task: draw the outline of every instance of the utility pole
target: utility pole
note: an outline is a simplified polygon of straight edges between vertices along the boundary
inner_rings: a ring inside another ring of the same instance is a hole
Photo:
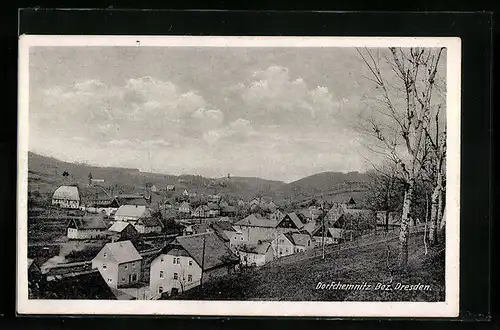
[[[326,215],[324,215],[322,221],[322,259],[325,259],[325,221]]]
[[[203,282],[204,266],[205,254],[206,238],[206,234],[204,234],[203,237],[203,243],[202,256],[202,260],[201,271],[202,269],[200,280],[200,284],[202,290],[203,288]]]

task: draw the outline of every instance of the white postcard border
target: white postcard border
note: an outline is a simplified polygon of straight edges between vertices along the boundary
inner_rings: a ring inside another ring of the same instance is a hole
[[[70,315],[74,314],[137,315],[273,316],[350,317],[457,317],[459,312],[459,264],[460,178],[460,163],[461,39],[457,37],[264,37],[192,36],[56,36],[22,35],[19,41],[19,53],[18,148],[17,225],[17,314],[53,314]],[[419,46],[424,47],[447,47],[447,171],[446,224],[445,302],[305,302],[235,301],[180,301],[176,300],[146,301],[55,300],[28,300],[27,275],[27,187],[28,169],[27,156],[29,141],[29,49],[34,46],[72,46],[201,47],[401,47]]]

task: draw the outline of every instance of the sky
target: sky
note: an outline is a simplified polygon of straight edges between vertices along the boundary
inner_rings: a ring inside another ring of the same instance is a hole
[[[369,169],[373,158],[366,147],[369,140],[354,127],[360,111],[367,111],[363,100],[374,92],[367,69],[353,48],[258,48],[128,47],[31,47],[30,52],[30,70],[29,149],[34,152],[67,161],[103,166],[133,167],[145,171],[170,174],[199,174],[207,177],[246,176],[289,182],[323,171],[363,171]]]

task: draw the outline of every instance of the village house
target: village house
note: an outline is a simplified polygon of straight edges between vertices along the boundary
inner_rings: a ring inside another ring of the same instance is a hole
[[[208,202],[213,203],[219,203],[221,200],[222,196],[217,194],[212,194],[214,195],[208,195],[207,198]]]
[[[161,222],[158,218],[154,217],[147,217],[143,218],[139,218],[135,224],[134,225],[134,226],[138,232],[142,234],[155,233],[161,233],[163,229],[163,226]]]
[[[114,242],[120,240],[133,240],[137,238],[139,234],[137,230],[131,223],[122,221],[117,221],[113,223],[113,225],[108,229],[109,237],[110,235],[112,241]]]
[[[151,217],[150,211],[145,206],[135,205],[122,205],[117,210],[114,215],[114,221],[125,221],[130,222],[134,224],[141,218]]]
[[[271,243],[277,257],[281,257],[305,251],[314,247],[311,236],[307,234],[303,233],[295,232],[287,232],[281,234],[272,241]]]
[[[221,206],[220,213],[223,216],[229,216],[227,217],[235,216],[236,214],[236,209],[234,206],[230,206],[228,205],[226,206]]]
[[[240,199],[239,199],[237,203],[238,207],[245,207],[247,204],[244,200]]]
[[[116,201],[117,201],[119,206],[127,205],[148,206],[148,200],[144,195],[134,194],[122,194],[115,197]]]
[[[97,269],[103,278],[110,287],[115,288],[127,287],[136,284],[140,281],[142,257],[135,248],[131,241],[120,241],[118,242],[110,243],[106,244],[92,261],[92,269]]]
[[[150,191],[154,193],[156,193],[160,190],[154,185],[152,187],[151,185]]]
[[[186,190],[184,190],[182,194],[184,197],[189,197],[189,192]]]
[[[207,206],[209,209],[209,216],[211,217],[215,217],[220,215],[220,209],[219,205],[215,203],[209,202],[207,205]]]
[[[174,295],[180,292],[184,292],[197,286],[202,282],[207,283],[221,277],[226,276],[234,272],[236,267],[239,262],[239,258],[233,253],[214,232],[183,236],[178,236],[172,243],[167,245],[151,263],[150,272],[150,291],[154,294],[153,298],[158,298],[164,293]]]
[[[183,202],[179,207],[178,211],[180,212],[178,213],[182,213],[187,215],[191,214],[192,208],[191,210],[191,205],[187,202]]]
[[[256,244],[260,241],[262,241],[275,238],[278,233],[277,227],[278,223],[269,219],[264,218],[258,214],[252,214],[235,223],[234,226],[235,229],[242,234],[243,241]]]
[[[213,232],[213,229],[207,224],[191,224],[189,225],[188,225],[183,229],[182,234],[183,236],[190,235],[194,235],[202,233]]]
[[[238,252],[240,259],[241,265],[248,266],[261,266],[273,260],[274,258],[274,252],[271,243],[266,242],[259,244],[248,244],[242,245],[238,247]]]
[[[52,205],[55,205],[61,208],[72,209],[78,209],[80,205],[80,198],[78,188],[75,186],[61,186],[56,189],[53,195],[52,200]]]
[[[377,226],[377,227],[382,228],[387,227],[387,229],[391,229],[395,227],[399,227],[400,226],[401,216],[398,212],[378,211],[376,212]]]
[[[327,245],[333,244],[337,244],[344,240],[344,236],[346,232],[344,229],[336,228],[326,228],[324,233],[321,225],[314,230],[312,234],[314,242],[316,246],[322,246],[324,237],[324,244]]]
[[[279,228],[283,228],[299,230],[303,229],[303,228],[306,223],[306,219],[301,219],[295,212],[291,212],[286,214],[285,215],[278,224],[277,227]]]
[[[356,203],[354,199],[352,197],[337,195],[331,201],[332,205],[335,206],[343,208],[343,209],[352,208],[356,207]]]
[[[270,219],[279,223],[282,220],[285,215],[285,213],[278,209],[277,210],[270,214]]]
[[[191,214],[192,216],[198,218],[205,218],[210,217],[210,210],[208,206],[206,205],[199,205]]]
[[[103,220],[102,216],[96,215],[87,215],[82,217],[69,219],[66,227],[67,231],[67,235],[68,239],[76,240],[93,239],[98,239],[106,237],[107,233],[107,227]]]
[[[169,192],[174,192],[175,190],[175,186],[174,184],[170,184],[166,186],[166,191]]]

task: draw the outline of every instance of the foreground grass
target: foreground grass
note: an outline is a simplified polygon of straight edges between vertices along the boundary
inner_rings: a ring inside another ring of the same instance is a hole
[[[292,301],[444,301],[444,256],[445,252],[442,246],[434,248],[425,256],[421,235],[410,237],[408,271],[403,273],[396,271],[396,264],[398,245],[397,240],[372,245],[351,250],[337,252],[323,259],[319,258],[283,265],[278,264],[249,271],[205,285],[203,289],[198,287],[174,298],[176,299],[197,300],[269,300]],[[396,283],[429,285],[429,291],[374,290],[326,290],[316,289],[319,282],[326,283],[340,282],[344,284],[361,284],[366,283],[374,287],[377,283],[390,284],[395,289]]]

